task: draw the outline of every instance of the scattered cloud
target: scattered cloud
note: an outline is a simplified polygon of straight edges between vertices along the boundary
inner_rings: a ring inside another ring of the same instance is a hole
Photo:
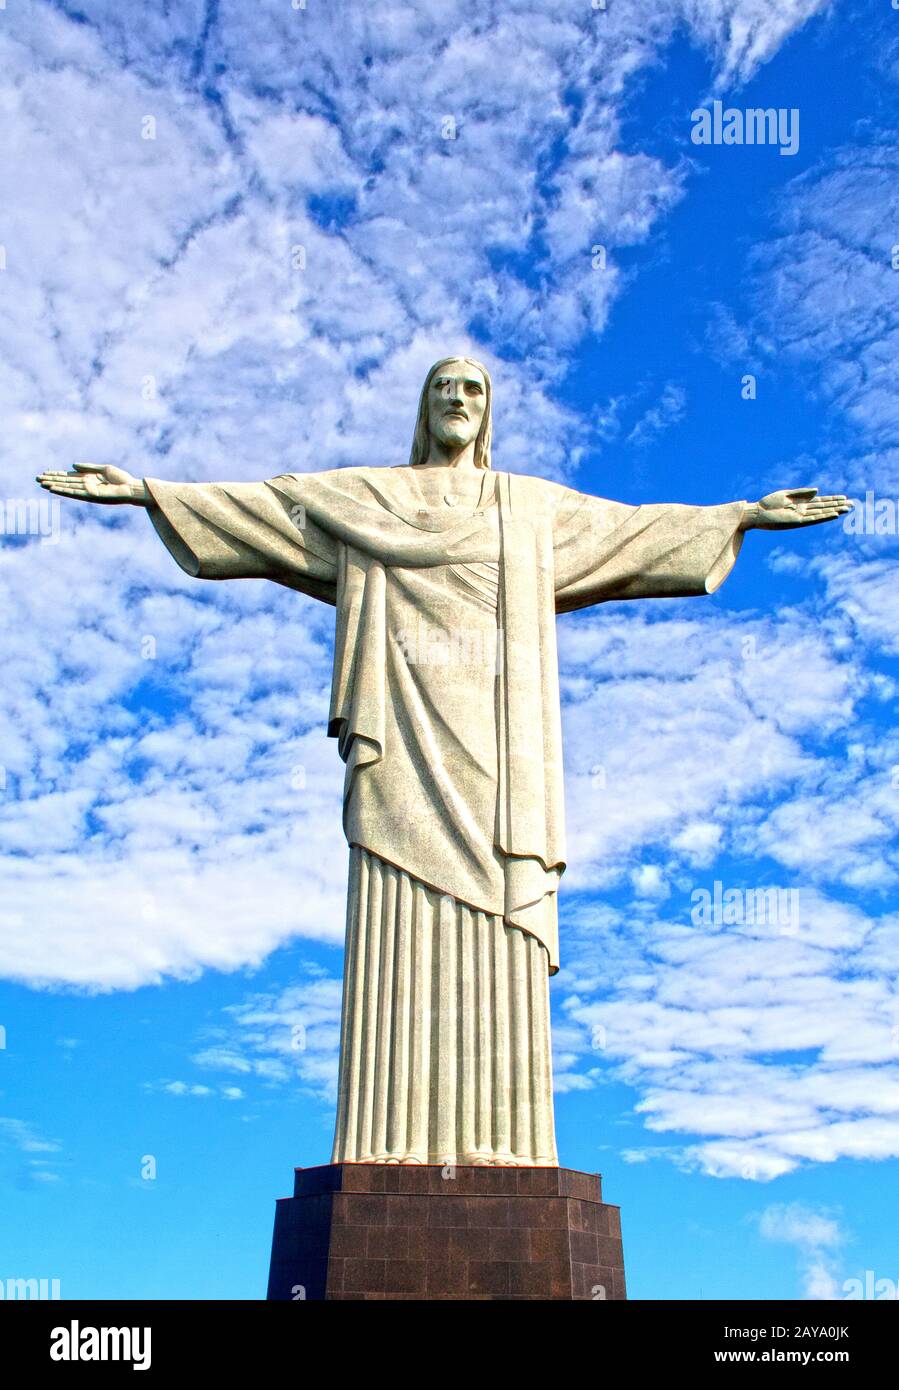
[[[27,1154],[58,1152],[61,1146],[58,1142],[42,1138],[31,1123],[10,1117],[0,1117],[0,1135],[20,1151]]]
[[[835,1300],[842,1297],[835,1270],[835,1256],[846,1238],[838,1220],[822,1209],[796,1202],[789,1204],[773,1204],[759,1214],[758,1225],[760,1233],[765,1240],[793,1245],[797,1252],[802,1282],[802,1297],[811,1300]]]
[[[647,447],[669,428],[680,420],[684,412],[686,401],[686,390],[681,386],[670,382],[665,385],[657,404],[649,408],[637,422],[627,437],[627,443],[639,447]]]
[[[212,1071],[227,1072],[258,1079],[265,1085],[297,1084],[307,1093],[332,1104],[336,1095],[342,981],[317,971],[313,976],[278,992],[253,994],[243,1004],[228,1006],[229,1026],[213,1029],[207,1044],[191,1058],[195,1064]]]
[[[211,1087],[200,1084],[193,1084],[176,1080],[145,1083],[145,1089],[177,1097],[208,1098],[218,1095],[227,1100],[237,1100],[243,1098],[243,1093],[239,1087],[221,1087],[218,1091]]]
[[[0,1152],[4,1149],[21,1155],[18,1179],[20,1185],[28,1186],[32,1183],[55,1183],[61,1178],[53,1166],[57,1160],[46,1156],[60,1153],[62,1146],[58,1141],[44,1138],[32,1122],[10,1117],[0,1117]]]

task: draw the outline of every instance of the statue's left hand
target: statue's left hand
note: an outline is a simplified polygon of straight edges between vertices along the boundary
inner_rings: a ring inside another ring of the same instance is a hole
[[[816,487],[794,489],[777,491],[768,495],[749,508],[742,529],[769,529],[773,530],[790,529],[818,524],[835,519],[849,511],[853,505],[848,498],[841,494],[819,496]]]

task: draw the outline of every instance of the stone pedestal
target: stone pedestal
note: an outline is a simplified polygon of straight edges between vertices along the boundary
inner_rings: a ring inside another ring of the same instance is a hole
[[[268,1300],[394,1300],[567,1300],[626,1299],[619,1208],[602,1202],[600,1176],[562,1168],[335,1164],[296,1171],[294,1196],[277,1201]]]

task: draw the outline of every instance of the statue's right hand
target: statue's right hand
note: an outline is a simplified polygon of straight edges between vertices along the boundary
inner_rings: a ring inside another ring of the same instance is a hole
[[[144,484],[125,470],[111,465],[100,465],[89,463],[75,463],[72,471],[48,471],[38,475],[36,481],[45,489],[55,494],[103,504],[122,504],[147,505],[150,499]]]

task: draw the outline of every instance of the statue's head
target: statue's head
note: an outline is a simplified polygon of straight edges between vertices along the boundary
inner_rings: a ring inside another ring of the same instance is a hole
[[[470,357],[457,356],[441,359],[430,369],[423,385],[409,463],[413,466],[425,463],[429,455],[431,436],[444,444],[463,448],[474,440],[474,462],[477,467],[490,468],[491,461],[492,416],[491,412],[492,390],[489,373],[483,365]]]

